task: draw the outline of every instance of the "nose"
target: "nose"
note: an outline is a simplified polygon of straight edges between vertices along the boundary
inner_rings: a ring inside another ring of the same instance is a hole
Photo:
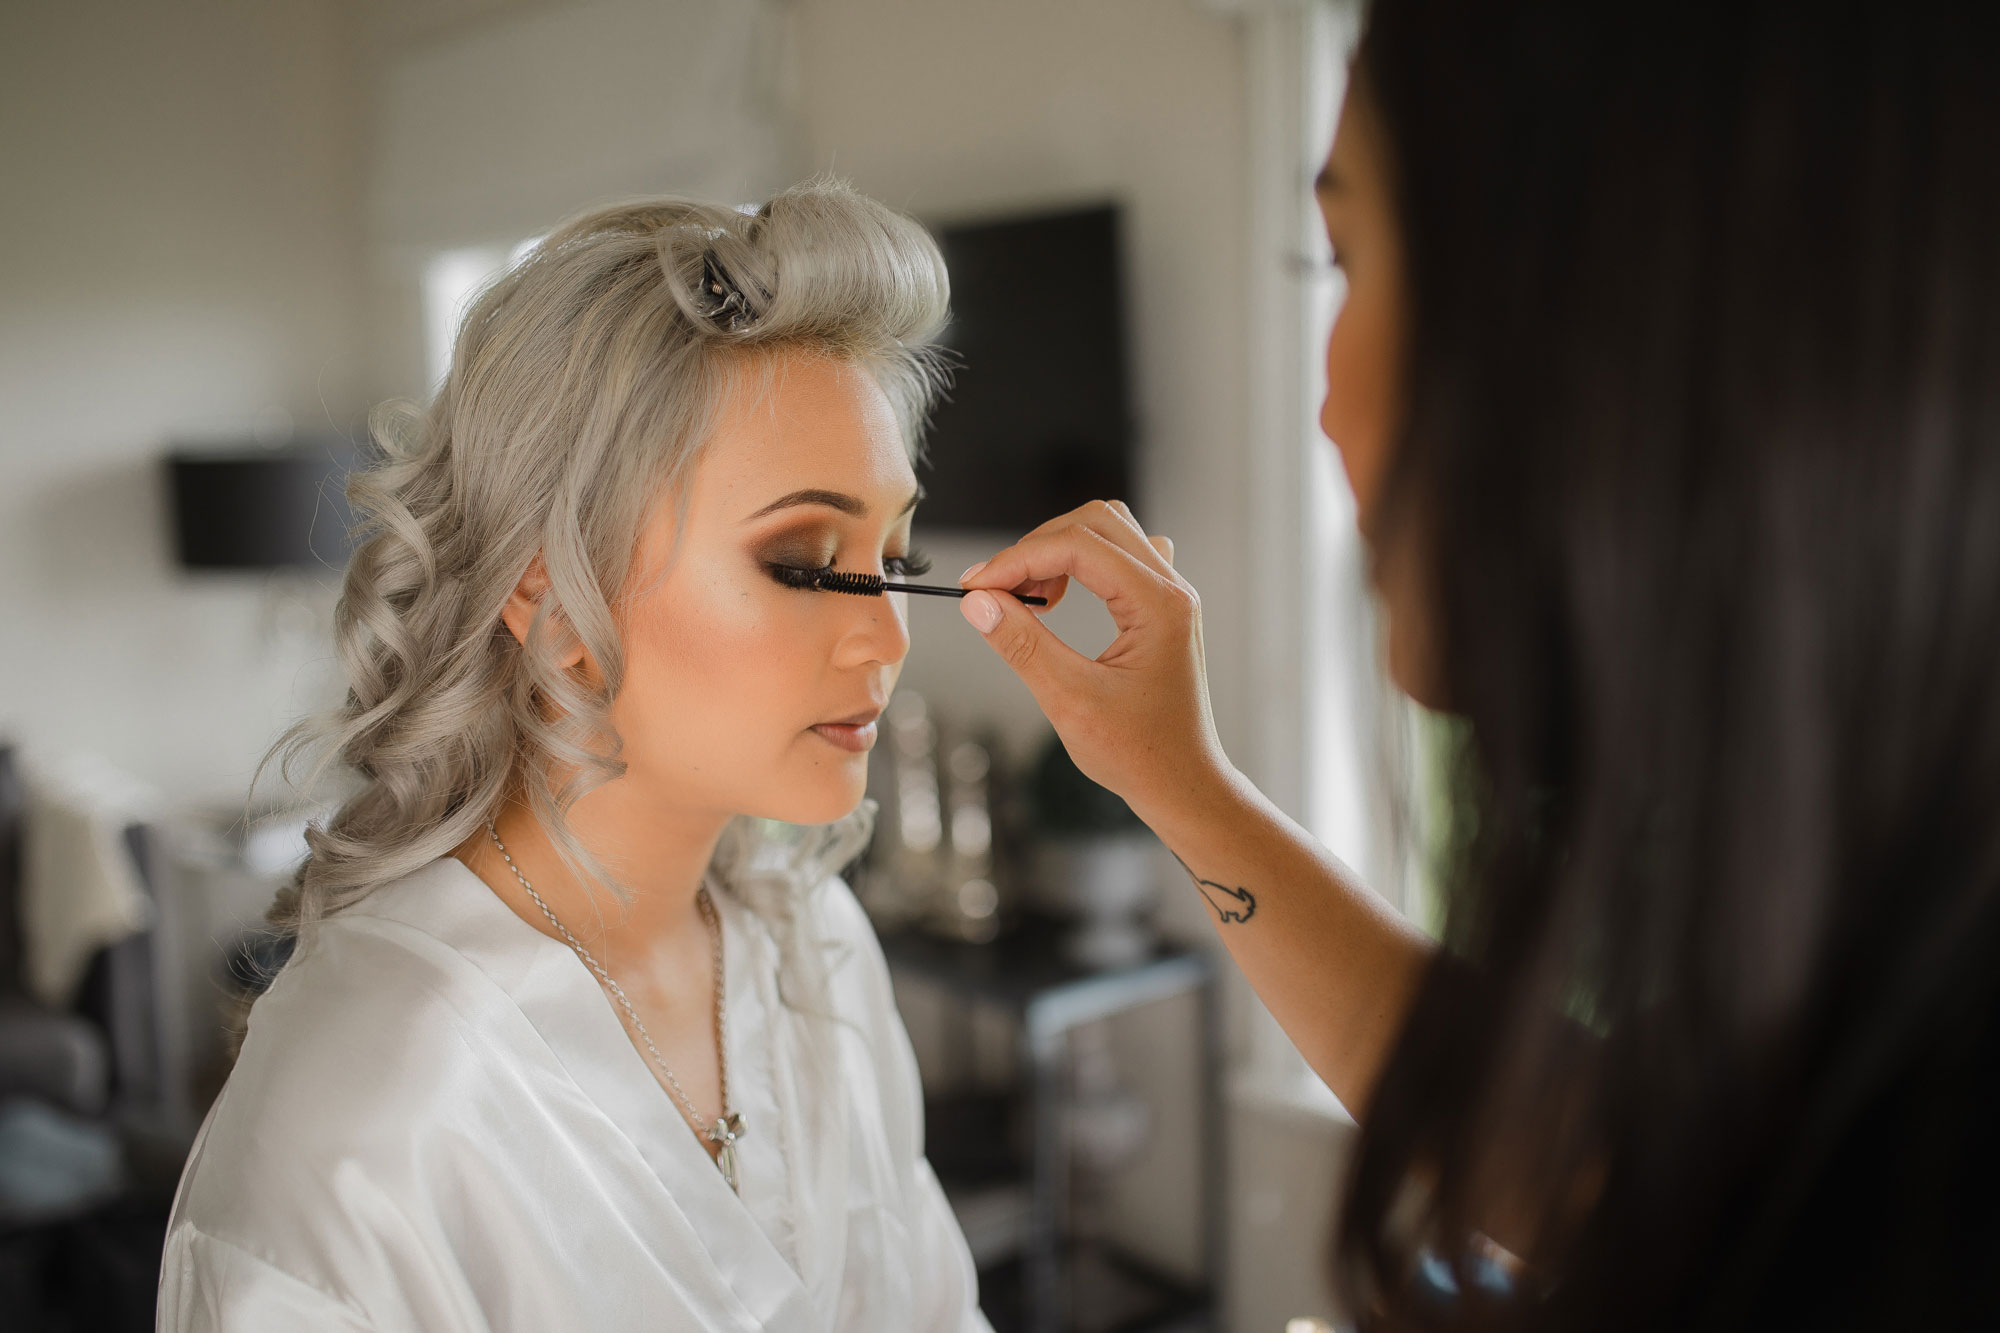
[[[889,593],[873,597],[840,597],[854,606],[836,653],[836,665],[846,668],[900,664],[907,655],[910,645],[904,598]]]

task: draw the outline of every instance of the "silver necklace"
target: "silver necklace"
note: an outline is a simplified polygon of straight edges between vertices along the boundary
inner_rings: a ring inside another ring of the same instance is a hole
[[[624,991],[608,971],[562,923],[514,863],[490,818],[486,823],[491,840],[523,888],[557,932],[618,1002],[677,1100],[685,1120],[699,1137],[718,1146],[715,1161],[731,1190],[738,1189],[734,1143],[747,1132],[742,1115],[729,1111],[726,1019],[722,938],[717,913],[705,883],[697,892],[697,904],[712,940],[715,1029],[722,1115],[711,1123],[704,1119],[670,1069]]]

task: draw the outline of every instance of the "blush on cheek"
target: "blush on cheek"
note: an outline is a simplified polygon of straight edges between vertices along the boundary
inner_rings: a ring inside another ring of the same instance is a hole
[[[682,588],[669,583],[628,617],[626,678],[614,710],[635,777],[642,765],[654,781],[677,790],[660,792],[663,799],[742,802],[766,782],[803,725],[794,716],[806,695],[799,646],[788,633],[790,617],[771,615],[766,599],[691,580]]]
[[[665,587],[628,614],[626,678],[612,713],[625,744],[628,778],[644,788],[644,799],[812,824],[829,822],[852,812],[864,795],[868,755],[841,749],[810,729],[831,710],[854,702],[844,694],[831,698],[827,680],[835,647],[825,640],[826,618],[811,614],[813,595],[775,588],[702,586],[691,581],[685,589]]]

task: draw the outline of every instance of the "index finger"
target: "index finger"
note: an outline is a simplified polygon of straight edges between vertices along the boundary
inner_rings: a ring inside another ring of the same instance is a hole
[[[1167,580],[1148,563],[1092,527],[1076,524],[1033,533],[993,556],[965,586],[1008,591],[1049,581],[1073,579],[1102,600],[1120,631],[1138,622],[1144,605],[1160,593]]]
[[[1136,559],[1160,572],[1165,572],[1172,565],[1139,523],[1129,507],[1121,499],[1091,501],[1041,524],[1023,539],[1033,538],[1074,526],[1086,527],[1132,554]]]
[[[1072,528],[1089,529],[1174,583],[1183,583],[1173,569],[1172,543],[1164,537],[1149,537],[1123,500],[1094,500],[1042,523],[1017,542],[1017,547]],[[999,587],[1016,595],[1042,595],[1050,608],[1060,603],[1068,588],[1068,574],[998,586],[986,581],[995,563],[991,558],[972,567],[958,582],[966,589]]]

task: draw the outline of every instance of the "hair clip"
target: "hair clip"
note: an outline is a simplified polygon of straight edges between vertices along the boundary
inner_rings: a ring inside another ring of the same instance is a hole
[[[740,332],[748,328],[755,317],[742,291],[724,273],[711,254],[705,257],[700,289],[697,294],[699,308],[705,317],[733,332]]]

